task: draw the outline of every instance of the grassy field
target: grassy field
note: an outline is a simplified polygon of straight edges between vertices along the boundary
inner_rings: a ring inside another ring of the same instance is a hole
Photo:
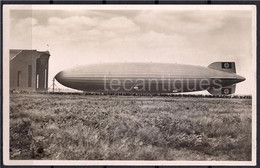
[[[10,94],[10,159],[23,159],[96,160],[251,160],[251,118],[252,108],[251,99],[242,99],[171,97],[157,97],[117,96],[101,96],[34,94]]]

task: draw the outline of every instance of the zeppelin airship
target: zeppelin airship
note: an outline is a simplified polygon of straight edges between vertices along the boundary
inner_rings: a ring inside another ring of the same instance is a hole
[[[245,78],[236,74],[235,62],[215,62],[206,67],[180,64],[160,63],[108,63],[92,64],[83,66],[79,66],[59,72],[55,77],[58,82],[67,87],[88,92],[118,92],[123,93],[127,92],[148,93],[171,93],[190,92],[206,90],[211,94],[216,95],[226,95],[234,93],[236,84],[245,80]]]

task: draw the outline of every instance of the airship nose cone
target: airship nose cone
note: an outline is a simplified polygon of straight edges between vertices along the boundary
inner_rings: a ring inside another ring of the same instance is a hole
[[[62,71],[57,74],[56,75],[54,78],[60,83],[62,84],[63,83],[63,79],[64,75],[63,76],[64,72]]]

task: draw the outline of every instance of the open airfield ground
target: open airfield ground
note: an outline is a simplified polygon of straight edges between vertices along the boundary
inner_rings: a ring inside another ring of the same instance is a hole
[[[10,93],[10,159],[28,159],[81,160],[232,160],[251,160],[251,129],[252,99],[207,98],[197,97],[171,97],[127,96],[69,95],[14,93]]]

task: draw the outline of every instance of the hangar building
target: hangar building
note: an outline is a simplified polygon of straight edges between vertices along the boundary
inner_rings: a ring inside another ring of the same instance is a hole
[[[10,90],[27,91],[47,91],[48,89],[48,75],[49,59],[50,55],[49,51],[26,50],[12,49],[11,49],[10,52]]]

